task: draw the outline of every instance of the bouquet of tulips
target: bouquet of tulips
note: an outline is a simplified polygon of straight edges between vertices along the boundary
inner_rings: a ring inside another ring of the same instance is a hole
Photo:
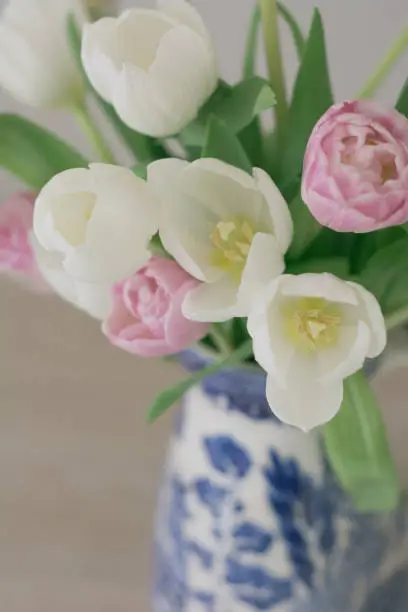
[[[396,108],[384,108],[371,98],[408,42],[407,28],[354,101],[333,103],[321,16],[316,9],[308,36],[304,36],[293,15],[275,0],[261,0],[256,4],[246,46],[242,81],[231,85],[220,79],[212,38],[197,10],[186,0],[159,0],[155,9],[134,8],[117,15],[112,3],[81,0],[9,0],[0,19],[0,82],[16,98],[34,107],[65,107],[73,112],[95,145],[95,159],[91,161],[56,136],[20,116],[0,114],[0,164],[23,180],[30,190],[16,195],[0,209],[0,266],[10,274],[28,277],[42,290],[47,287],[102,322],[102,331],[112,344],[140,357],[172,356],[192,347],[208,354],[209,367],[158,396],[148,416],[152,421],[179,399],[188,388],[219,369],[256,361],[266,372],[266,395],[273,411],[282,421],[306,431],[321,425],[328,456],[340,481],[362,510],[388,510],[398,505],[400,491],[380,412],[364,372],[365,360],[379,357],[386,347],[387,330],[408,320],[408,82],[397,99]],[[279,38],[279,19],[288,22],[299,57],[299,67],[293,91],[287,96]],[[126,166],[120,164],[89,111],[89,102],[96,102],[135,160]],[[255,74],[255,54],[261,29],[266,49],[268,79]],[[276,116],[273,129],[262,119],[270,112]]]

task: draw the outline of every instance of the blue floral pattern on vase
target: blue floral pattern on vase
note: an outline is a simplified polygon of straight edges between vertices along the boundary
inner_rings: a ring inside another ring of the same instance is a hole
[[[154,598],[154,612],[249,612],[262,610],[276,612],[408,612],[408,532],[407,511],[404,505],[394,514],[373,516],[359,514],[335,482],[323,456],[317,434],[306,434],[280,424],[265,405],[265,380],[262,373],[255,370],[224,371],[206,381],[203,387],[192,390],[185,399],[170,449],[160,498],[156,534],[156,564]],[[198,357],[190,354],[188,360],[192,371],[203,366]]]

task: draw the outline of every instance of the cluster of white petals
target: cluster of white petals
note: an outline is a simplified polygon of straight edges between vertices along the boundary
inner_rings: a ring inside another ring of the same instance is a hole
[[[77,103],[81,95],[82,87],[81,78],[72,58],[67,39],[67,15],[73,13],[80,24],[84,23],[88,16],[86,2],[82,0],[7,0],[4,8],[0,15],[0,84],[6,89],[19,101],[34,107],[57,107]]]
[[[103,164],[92,164],[89,169],[72,169],[55,176],[43,189],[37,199],[34,212],[34,231],[37,242],[45,253],[37,250],[40,267],[49,283],[65,298],[101,318],[106,314],[106,291],[109,286],[128,277],[141,268],[150,259],[149,243],[158,228],[158,207],[155,199],[144,181],[125,168]],[[103,297],[104,304],[89,304],[95,298],[99,303]]]
[[[174,159],[159,160],[148,167],[148,181],[161,201],[160,222],[160,233],[164,246],[185,270],[203,283],[188,295],[183,307],[184,314],[193,320],[216,322],[225,321],[233,317],[243,317],[248,315],[260,289],[270,280],[284,271],[284,255],[291,242],[293,229],[291,217],[286,202],[269,176],[262,169],[254,169],[252,177],[243,171],[216,159],[204,158],[191,163]]]
[[[385,322],[379,305],[375,297],[360,285],[343,281],[329,274],[304,274],[298,276],[284,275],[271,282],[249,317],[248,328],[253,338],[255,359],[267,372],[267,397],[274,412],[283,421],[307,431],[332,419],[341,407],[343,396],[343,380],[363,368],[366,358],[375,358],[384,350],[386,343]]]
[[[94,88],[106,101],[112,104],[120,117],[130,127],[142,133],[157,137],[169,136],[178,132],[197,115],[200,108],[215,89],[218,79],[218,74],[214,49],[210,36],[198,12],[185,0],[158,0],[158,10],[136,8],[125,11],[117,18],[105,18],[85,26],[82,51],[83,65]]]

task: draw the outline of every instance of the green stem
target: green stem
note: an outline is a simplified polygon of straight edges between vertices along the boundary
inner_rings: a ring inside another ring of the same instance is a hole
[[[261,15],[260,8],[257,4],[254,9],[247,37],[245,49],[245,56],[243,74],[245,78],[249,78],[255,75],[255,67],[256,51],[258,36],[258,31],[261,20]]]
[[[282,57],[279,38],[278,19],[278,8],[276,0],[259,0],[262,20],[267,63],[270,83],[275,93],[277,100],[275,108],[276,123],[278,131],[281,131],[288,109]]]
[[[304,51],[306,44],[306,42],[301,29],[290,11],[282,3],[278,2],[278,9],[282,17],[286,22],[292,34],[299,60],[301,61],[303,56]]]
[[[384,80],[390,72],[400,57],[406,49],[408,45],[408,27],[406,27],[381,62],[373,74],[358,95],[358,98],[371,98],[375,93]]]
[[[87,106],[84,102],[73,108],[73,113],[77,121],[77,122],[92,144],[98,156],[100,161],[107,163],[115,163],[115,159],[98,126],[91,115]]]
[[[213,323],[209,334],[219,352],[223,356],[227,356],[232,353],[233,348],[223,328],[222,324]]]

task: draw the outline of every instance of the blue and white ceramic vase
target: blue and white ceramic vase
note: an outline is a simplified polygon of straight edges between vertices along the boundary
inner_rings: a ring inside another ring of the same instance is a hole
[[[207,379],[201,387],[193,389],[186,397],[171,444],[160,498],[156,537],[156,558],[154,612],[251,612],[263,610],[274,612],[408,612],[408,515],[404,505],[392,515],[362,515],[355,510],[346,495],[336,484],[323,455],[318,434],[307,434],[283,425],[274,418],[265,399],[265,377],[256,368],[225,371]],[[193,370],[203,367],[199,357],[190,355],[188,366]]]

